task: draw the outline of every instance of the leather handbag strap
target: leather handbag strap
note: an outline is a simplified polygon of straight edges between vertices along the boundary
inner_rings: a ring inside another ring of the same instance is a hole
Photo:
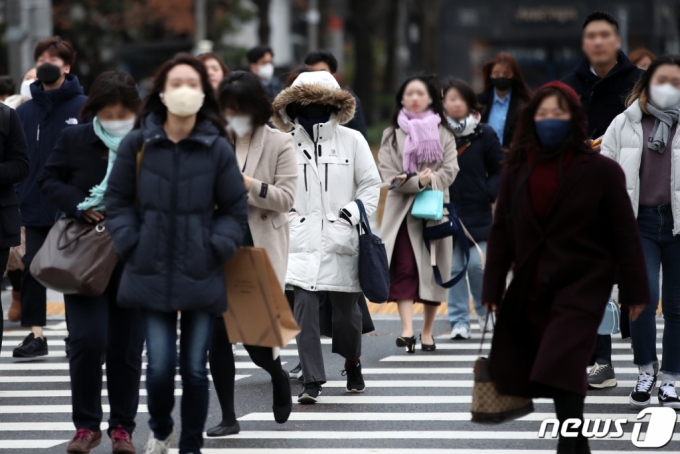
[[[489,321],[489,314],[488,312],[485,318],[485,322],[483,327],[479,327],[482,329],[482,335],[480,345],[478,352],[478,358],[480,358],[482,353],[484,341],[485,339],[485,335],[487,331],[486,329],[488,325]],[[492,327],[495,328],[495,316],[493,319],[493,323]]]
[[[446,288],[451,288],[463,279],[466,274],[470,259],[469,244],[464,228],[455,213],[456,212],[451,203],[445,205],[445,207],[448,211],[450,220],[457,226],[456,233],[457,244],[461,247],[465,259],[463,268],[457,275],[447,282],[444,282],[437,264],[432,265],[435,282],[440,286]],[[429,240],[424,240],[428,253],[433,254],[431,250],[430,242]]]

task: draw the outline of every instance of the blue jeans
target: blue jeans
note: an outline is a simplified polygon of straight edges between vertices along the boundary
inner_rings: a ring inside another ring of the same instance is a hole
[[[202,311],[183,311],[180,320],[180,348],[179,363],[183,389],[181,412],[182,430],[179,445],[180,454],[199,453],[203,443],[202,434],[207,416],[209,404],[209,383],[206,366],[214,319],[214,314]],[[144,325],[148,357],[147,376],[148,408],[150,416],[149,425],[157,440],[165,440],[172,432],[174,423],[171,415],[174,404],[175,374],[177,363],[177,312],[163,312],[147,310],[144,313]]]
[[[469,280],[469,288],[467,279],[463,279],[454,286],[449,289],[448,306],[449,321],[452,328],[458,325],[465,325],[469,330],[470,326],[469,316],[470,314],[469,304],[471,292],[474,303],[475,309],[478,316],[482,317],[486,316],[486,311],[481,301],[483,280],[483,271],[480,257],[476,248],[471,244],[470,251],[470,260],[467,271],[467,276]],[[461,248],[455,246],[452,258],[451,278],[455,277],[463,269],[464,261],[464,257]],[[477,243],[486,255],[486,242],[481,242]]]
[[[652,304],[645,308],[636,321],[631,321],[631,336],[633,341],[634,363],[639,366],[645,366],[657,361],[656,346],[656,312],[659,300],[659,281],[660,267],[663,271],[662,306],[665,325],[663,336],[663,359],[660,371],[671,374],[680,374],[680,237],[672,234],[674,224],[671,208],[667,206],[654,208],[640,207],[638,218],[638,224],[641,235],[650,286]]]

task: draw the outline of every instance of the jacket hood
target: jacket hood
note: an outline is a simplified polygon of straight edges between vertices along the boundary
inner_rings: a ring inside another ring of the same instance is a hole
[[[633,71],[638,70],[637,66],[634,65],[623,51],[619,50],[617,63],[602,80],[608,79],[625,75]],[[593,80],[593,83],[601,78],[594,74],[590,70],[590,64],[587,58],[583,57],[580,61],[575,69],[575,73],[579,78],[587,80]]]
[[[274,114],[272,120],[273,124],[281,131],[288,132],[293,129],[294,122],[286,111],[286,107],[294,102],[298,102],[302,105],[317,103],[329,105],[339,110],[331,119],[342,125],[346,124],[355,116],[356,102],[351,93],[341,88],[333,76],[325,71],[301,73],[293,84],[278,95],[273,102]]]
[[[163,122],[159,115],[152,113],[141,119],[141,130],[144,141],[148,144],[161,140],[167,139],[167,135],[163,127]],[[220,136],[220,130],[210,120],[202,119],[197,122],[189,137],[184,140],[189,140],[197,142],[210,147]]]
[[[53,90],[45,91],[40,81],[33,82],[30,86],[32,98],[43,110],[50,110],[78,96],[84,96],[84,91],[78,80],[77,76],[71,74],[67,74],[64,82],[59,89]]]

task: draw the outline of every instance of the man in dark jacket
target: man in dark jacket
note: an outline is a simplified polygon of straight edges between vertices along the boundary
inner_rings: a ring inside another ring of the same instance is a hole
[[[324,50],[319,50],[310,53],[306,56],[304,63],[310,70],[317,71],[327,71],[334,75],[336,74],[338,67],[338,63],[336,58],[330,51]],[[359,131],[368,141],[366,123],[362,105],[360,100],[356,94],[351,91],[348,87],[344,88],[351,93],[355,99],[356,103],[356,107],[355,114],[352,120],[343,126]]]
[[[8,260],[10,247],[18,246],[21,242],[21,231],[17,198],[14,189],[13,185],[22,181],[29,173],[29,161],[26,153],[27,149],[26,139],[17,112],[5,105],[0,103],[0,270],[4,271]],[[2,307],[0,303],[0,349],[2,345],[3,319]]]
[[[34,358],[48,355],[48,347],[42,328],[46,323],[46,289],[30,275],[29,267],[33,258],[42,245],[59,214],[57,208],[47,201],[41,193],[38,182],[48,157],[63,129],[69,126],[78,124],[78,114],[86,98],[77,78],[69,73],[75,59],[75,52],[71,44],[58,37],[52,37],[38,43],[34,52],[38,80],[31,85],[32,99],[23,104],[17,109],[28,144],[28,155],[30,159],[30,167],[28,178],[17,187],[21,217],[21,223],[26,229],[26,253],[23,259],[25,267],[22,286],[22,303],[21,324],[25,327],[31,327],[31,332],[23,342],[13,352],[13,357]]]
[[[264,45],[259,45],[249,50],[246,56],[249,64],[249,68],[251,72],[259,77],[261,82],[272,102],[282,89],[282,83],[274,74],[275,67],[273,61],[274,55],[271,47]]]
[[[611,14],[604,12],[595,12],[588,16],[584,24],[582,42],[585,55],[571,74],[561,80],[571,87],[578,93],[583,107],[587,114],[588,134],[594,139],[601,137],[615,117],[624,111],[626,98],[643,72],[635,66],[621,50],[621,41],[617,20]]]
[[[589,15],[584,22],[582,43],[585,55],[573,72],[561,81],[570,86],[578,93],[583,107],[587,114],[588,134],[593,140],[603,136],[613,119],[625,110],[625,100],[644,70],[638,69],[621,50],[621,40],[618,23],[614,16],[606,12],[596,12]],[[616,386],[615,372],[611,364],[611,336],[598,335],[596,346],[592,361],[594,365],[588,376],[589,387],[598,389]],[[599,151],[599,145],[595,148]]]

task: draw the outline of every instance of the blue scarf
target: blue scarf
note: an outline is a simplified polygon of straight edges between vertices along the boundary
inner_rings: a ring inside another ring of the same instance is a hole
[[[95,133],[109,149],[108,165],[106,174],[101,183],[93,187],[90,191],[90,196],[78,205],[77,208],[82,211],[93,209],[97,211],[104,211],[104,195],[106,191],[109,177],[115,161],[120,143],[125,136],[118,137],[111,135],[102,127],[98,117],[95,116],[93,123]]]

